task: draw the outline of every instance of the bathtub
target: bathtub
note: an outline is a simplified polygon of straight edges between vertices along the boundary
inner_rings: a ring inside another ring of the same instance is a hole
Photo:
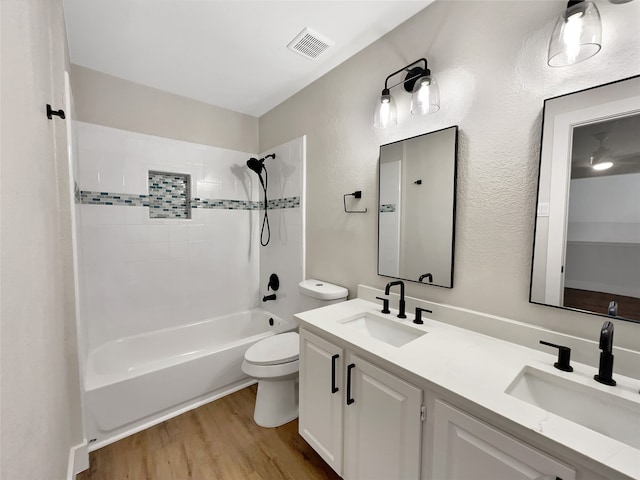
[[[245,351],[257,341],[275,334],[295,329],[294,320],[286,321],[262,309],[254,309],[192,324],[128,337],[106,343],[91,351],[87,359],[84,385],[85,395],[86,426],[90,451],[239,389],[254,382],[240,370]]]

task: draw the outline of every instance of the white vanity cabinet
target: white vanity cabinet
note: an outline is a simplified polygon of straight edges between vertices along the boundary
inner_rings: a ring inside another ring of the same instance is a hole
[[[421,420],[422,390],[356,355],[347,353],[347,367],[344,440],[345,449],[343,477],[348,480],[353,479],[420,479],[420,463],[422,424]]]
[[[504,479],[517,480],[575,480],[576,474],[574,469],[465,413],[437,399],[434,407],[432,480],[465,479],[484,480]]]
[[[367,479],[418,479],[420,475],[422,390],[357,355],[343,349],[303,329],[301,333],[300,366],[300,403],[299,432],[344,480]]]
[[[344,350],[323,339],[304,330],[300,330],[299,380],[299,433],[312,447],[338,474],[342,474],[343,418],[343,380]]]
[[[416,327],[378,314],[379,306],[360,298],[300,314],[300,386],[299,433],[344,480],[389,480],[394,479],[455,480],[640,480],[637,450],[521,400],[506,391],[524,371],[541,369],[552,375],[552,357],[506,342],[433,320],[423,327]],[[590,367],[578,364],[573,379],[590,381],[593,374]],[[406,327],[426,330],[405,344],[398,333],[408,331]],[[473,344],[473,354],[461,355],[459,351]],[[492,375],[478,379],[478,375],[485,375],[489,367]],[[638,386],[624,379],[636,392]]]

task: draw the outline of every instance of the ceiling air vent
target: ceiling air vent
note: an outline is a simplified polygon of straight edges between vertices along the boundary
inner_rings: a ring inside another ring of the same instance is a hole
[[[310,59],[315,59],[327,49],[335,44],[333,42],[307,27],[300,32],[287,46],[290,49]]]

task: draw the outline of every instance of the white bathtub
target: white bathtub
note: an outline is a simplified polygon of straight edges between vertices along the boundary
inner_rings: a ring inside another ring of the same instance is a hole
[[[286,322],[262,309],[254,309],[192,324],[129,337],[109,342],[91,351],[88,356],[84,383],[87,432],[92,450],[238,389],[253,382],[240,370],[245,351],[260,339],[295,328],[293,321]]]

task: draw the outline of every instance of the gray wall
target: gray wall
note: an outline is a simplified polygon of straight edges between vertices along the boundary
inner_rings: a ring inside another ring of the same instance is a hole
[[[71,76],[77,116],[77,120],[140,133],[248,152],[258,152],[258,118],[155,89],[76,65],[72,65]]]
[[[1,183],[1,318],[1,452],[0,477],[4,479],[37,480],[66,478],[70,447],[82,443],[82,433],[75,326],[66,130],[66,122],[58,119],[51,121],[45,117],[45,104],[50,103],[56,108],[64,107],[64,71],[68,64],[61,0],[1,0],[1,111],[2,133],[0,154],[2,174]]]
[[[378,145],[456,124],[460,125],[454,285],[452,291],[412,283],[407,285],[407,295],[508,317],[586,338],[596,339],[603,318],[528,303],[542,107],[544,99],[637,74],[640,63],[640,32],[636,26],[640,13],[640,1],[618,5],[598,1],[603,23],[603,50],[584,63],[556,70],[545,65],[548,40],[556,18],[566,6],[566,1],[470,2],[436,2],[376,42],[259,119],[260,151],[307,133],[307,276],[345,285],[353,295],[358,282],[382,288],[388,279],[376,275],[377,223],[376,219]],[[397,88],[392,91],[399,108],[399,124],[387,130],[377,132],[372,125],[373,107],[388,74],[425,55],[441,89],[441,111],[427,117],[412,117],[408,112],[409,95]],[[640,350],[639,326],[625,322],[616,322],[616,345]],[[364,191],[358,207],[369,207],[368,215],[346,215],[342,210],[342,195],[356,190]]]

